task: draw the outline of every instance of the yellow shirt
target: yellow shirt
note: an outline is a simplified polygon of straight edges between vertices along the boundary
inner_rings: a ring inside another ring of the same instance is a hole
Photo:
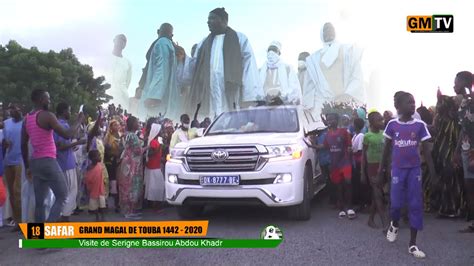
[[[173,133],[170,143],[170,148],[174,148],[176,145],[177,144],[181,142],[186,142],[197,137],[198,136],[197,132],[197,128],[191,128],[186,131],[184,131],[180,128]]]

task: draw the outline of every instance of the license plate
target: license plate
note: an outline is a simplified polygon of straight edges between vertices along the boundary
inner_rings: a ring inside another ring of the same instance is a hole
[[[203,185],[239,185],[240,181],[240,176],[201,176],[200,179],[200,184]]]

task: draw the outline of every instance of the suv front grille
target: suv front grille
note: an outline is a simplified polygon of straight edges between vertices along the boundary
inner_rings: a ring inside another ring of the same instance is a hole
[[[259,152],[257,148],[253,146],[234,146],[230,147],[200,148],[190,148],[186,154],[186,161],[190,171],[195,172],[222,172],[245,171],[255,171],[259,157]],[[215,160],[211,157],[212,153],[217,150],[223,150],[227,152],[228,156],[226,160],[221,162]]]

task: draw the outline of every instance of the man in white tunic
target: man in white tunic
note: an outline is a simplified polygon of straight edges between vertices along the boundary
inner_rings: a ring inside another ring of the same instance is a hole
[[[125,35],[119,33],[114,39],[114,49],[113,49],[109,72],[106,78],[108,83],[110,83],[111,87],[107,93],[113,97],[112,101],[117,107],[119,104],[125,109],[129,109],[129,97],[128,90],[131,80],[132,72],[132,68],[129,60],[123,57],[122,52],[126,46],[127,40]]]
[[[201,115],[214,117],[225,111],[239,109],[241,104],[263,100],[264,96],[263,90],[259,81],[259,75],[253,51],[247,38],[244,34],[235,31],[228,26],[228,15],[224,8],[216,8],[209,13],[208,20],[210,35],[198,44],[196,51],[197,56],[192,58],[186,57],[185,60],[190,61],[182,65],[186,68],[183,72],[183,76],[192,76],[190,96],[194,102],[191,106],[196,106],[197,103],[201,103]],[[184,52],[183,48],[179,47],[180,52]]]
[[[278,98],[285,104],[301,104],[301,89],[296,72],[287,64],[280,59],[281,51],[281,43],[277,41],[273,41],[269,46],[267,52],[267,60],[264,66],[260,70],[260,80],[262,84],[266,99],[269,102],[273,102]]]
[[[306,59],[307,72],[304,80],[303,93],[303,105],[312,111],[314,117],[319,117],[324,103],[327,102],[348,102],[353,101],[357,103],[365,103],[365,90],[363,84],[363,77],[360,61],[361,63],[362,52],[354,46],[341,44],[335,40],[336,36],[334,26],[330,23],[325,23],[321,32],[321,38],[325,46]]]

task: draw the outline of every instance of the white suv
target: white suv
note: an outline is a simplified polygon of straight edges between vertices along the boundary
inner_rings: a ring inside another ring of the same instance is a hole
[[[166,196],[169,204],[177,205],[180,216],[187,218],[199,215],[206,204],[258,204],[269,207],[289,207],[290,214],[294,219],[305,220],[310,219],[310,202],[313,196],[325,186],[317,161],[317,153],[309,140],[308,132],[325,126],[299,106],[279,106],[277,107],[260,107],[223,113],[212,123],[203,136],[185,143],[180,143],[171,151],[166,166]]]

